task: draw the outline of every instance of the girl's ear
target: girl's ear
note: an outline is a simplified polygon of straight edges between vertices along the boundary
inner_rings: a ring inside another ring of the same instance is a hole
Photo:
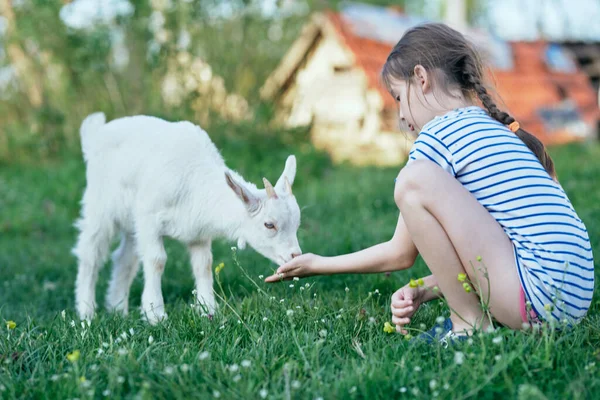
[[[427,93],[430,89],[431,88],[429,75],[426,69],[421,65],[416,65],[414,68],[414,75],[418,85],[420,86],[423,92],[423,93]]]

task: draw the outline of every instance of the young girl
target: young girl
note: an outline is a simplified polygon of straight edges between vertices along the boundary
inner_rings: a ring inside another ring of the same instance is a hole
[[[400,122],[407,131],[418,133],[407,163],[396,179],[394,197],[401,213],[392,240],[355,253],[333,257],[304,254],[281,266],[266,282],[320,274],[353,273],[373,273],[406,269],[412,266],[419,253],[433,274],[422,279],[421,285],[406,285],[393,294],[391,301],[392,320],[399,332],[406,332],[405,327],[422,303],[443,295],[452,311],[437,339],[447,340],[472,333],[474,329],[486,329],[490,322],[485,317],[480,298],[486,303],[493,318],[502,324],[514,329],[538,319],[577,323],[584,317],[590,305],[594,286],[594,266],[591,246],[586,229],[557,180],[552,160],[539,140],[519,127],[515,119],[497,107],[484,85],[484,68],[474,47],[458,32],[442,24],[425,24],[407,31],[391,52],[382,70],[382,77],[390,93],[398,101]],[[464,287],[457,277],[466,278],[473,283],[473,290]]]

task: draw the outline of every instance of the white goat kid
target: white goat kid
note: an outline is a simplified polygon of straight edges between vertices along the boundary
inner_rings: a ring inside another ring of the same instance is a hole
[[[78,259],[78,273],[76,281],[76,306],[81,319],[91,319],[95,310],[95,289],[99,270],[106,260],[111,242],[116,234],[121,233],[121,243],[112,255],[113,269],[106,300],[107,308],[127,313],[129,292],[141,259],[145,281],[141,302],[142,312],[151,324],[166,318],[161,286],[161,279],[167,258],[161,237],[169,236],[188,245],[196,285],[197,299],[211,314],[216,307],[213,290],[211,240],[218,238],[236,241],[241,249],[247,243],[264,256],[280,265],[301,253],[296,234],[300,223],[300,210],[291,189],[296,173],[296,161],[293,155],[288,157],[282,174],[274,187],[263,177],[265,189],[259,189],[226,166],[219,152],[204,130],[189,122],[169,122],[149,116],[124,117],[107,123],[103,113],[94,113],[85,118],[80,129],[83,155],[86,162],[87,185],[83,195],[81,216],[76,225],[81,230],[73,253]]]

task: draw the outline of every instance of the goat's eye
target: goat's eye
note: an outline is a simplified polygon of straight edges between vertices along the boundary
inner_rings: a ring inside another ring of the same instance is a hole
[[[275,228],[274,224],[270,223],[265,223],[264,226],[268,229],[275,229]]]
[[[400,101],[400,96],[398,96],[400,95],[396,96],[396,99],[399,103]]]

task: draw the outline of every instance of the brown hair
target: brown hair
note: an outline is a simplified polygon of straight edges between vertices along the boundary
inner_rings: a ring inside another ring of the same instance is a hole
[[[390,53],[382,70],[381,77],[390,92],[392,80],[401,80],[410,82],[414,75],[415,66],[420,65],[427,70],[443,90],[450,94],[449,89],[454,88],[459,89],[465,97],[473,101],[478,99],[492,117],[506,126],[516,121],[507,113],[499,109],[484,85],[484,66],[476,49],[462,34],[446,25],[438,23],[429,23],[414,27],[406,32]],[[520,128],[514,132],[536,156],[552,178],[556,179],[554,164],[545,147],[541,141],[533,135]]]

